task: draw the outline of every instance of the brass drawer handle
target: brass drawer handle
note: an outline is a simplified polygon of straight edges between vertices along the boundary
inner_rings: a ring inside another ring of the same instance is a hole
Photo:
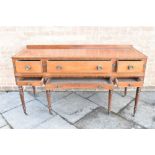
[[[99,71],[103,70],[103,68],[100,64],[99,66],[98,64],[97,69]]]
[[[31,66],[27,65],[25,67],[26,72],[27,70],[28,72],[31,68]]]
[[[130,65],[128,66],[128,70],[130,70],[134,69],[134,66]]]
[[[62,70],[62,66],[58,65],[56,67],[57,70]]]
[[[29,83],[27,83],[30,87],[32,84],[28,82]]]
[[[100,85],[99,84],[98,89],[103,89],[103,87],[104,86]]]

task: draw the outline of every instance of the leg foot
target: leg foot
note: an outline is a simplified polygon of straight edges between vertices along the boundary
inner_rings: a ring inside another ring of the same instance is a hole
[[[19,90],[20,98],[21,100],[24,113],[27,115],[26,111],[26,107],[24,98],[24,94],[23,87],[21,86],[19,86]]]
[[[108,101],[108,114],[110,114],[111,109],[112,97],[112,90],[109,90]]]
[[[134,117],[137,110],[137,107],[139,99],[140,91],[140,87],[137,87],[136,92],[135,103],[134,107],[134,111],[133,115]]]
[[[36,91],[35,86],[32,86],[34,97],[36,95]]]
[[[46,90],[46,92],[48,104],[49,113],[52,114],[51,109],[51,97],[50,90]]]
[[[125,87],[124,92],[124,98],[127,94],[127,87]]]

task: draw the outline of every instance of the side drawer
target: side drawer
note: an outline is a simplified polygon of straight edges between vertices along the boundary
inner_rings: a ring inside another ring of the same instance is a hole
[[[17,85],[22,86],[26,85],[31,86],[42,86],[43,84],[43,78],[41,77],[32,77],[34,78],[29,77],[26,77],[22,78],[18,78],[17,81]]]
[[[15,62],[16,70],[16,72],[19,73],[42,73],[42,63],[40,60],[36,61],[38,60],[32,61],[24,61],[26,60],[22,61],[18,60]]]
[[[47,61],[47,72],[50,73],[57,73],[62,74],[69,73],[67,74],[82,73],[80,74],[84,73],[86,74],[93,73],[97,73],[95,74],[101,73],[99,74],[104,73],[108,73],[112,72],[112,62],[110,61]]]
[[[144,82],[143,81],[143,80],[138,79],[140,78],[118,78],[115,80],[115,84],[119,87],[142,87]]]
[[[117,72],[120,73],[143,73],[144,71],[144,61],[118,61],[117,64]]]

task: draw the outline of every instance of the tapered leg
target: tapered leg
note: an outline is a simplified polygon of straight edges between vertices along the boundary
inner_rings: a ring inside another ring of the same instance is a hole
[[[26,111],[26,107],[24,98],[24,94],[23,87],[21,86],[19,86],[19,90],[20,98],[21,100],[24,113],[27,115]]]
[[[128,95],[127,94],[127,87],[125,87],[124,92],[124,96]]]
[[[137,110],[137,107],[139,99],[140,91],[140,87],[137,87],[136,92],[135,103],[134,107],[134,111],[133,115],[134,117]]]
[[[32,86],[34,97],[36,93],[36,89],[35,86]]]
[[[46,92],[48,104],[49,113],[51,114],[51,95],[50,90],[46,90]]]
[[[112,97],[112,90],[109,90],[108,99],[108,114],[110,114],[111,109]]]

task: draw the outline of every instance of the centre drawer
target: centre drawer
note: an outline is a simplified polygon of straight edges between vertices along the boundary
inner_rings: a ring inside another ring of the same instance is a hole
[[[117,64],[117,72],[120,73],[142,73],[144,70],[144,61],[118,61]]]
[[[15,62],[16,68],[16,72],[19,73],[42,73],[42,62],[39,60],[30,61],[26,60],[19,60]]]
[[[80,90],[81,91],[88,91],[86,90],[90,91],[93,90],[97,91],[97,90],[99,91],[105,89],[111,90],[113,88],[113,84],[109,78],[49,78],[46,83],[45,86],[46,90],[65,90],[72,89],[72,91]]]
[[[110,73],[112,70],[112,62],[110,61],[47,61],[47,72],[50,73],[57,73],[62,74],[67,73],[71,74],[78,73],[97,73],[95,74],[99,73],[101,74],[104,73]]]

